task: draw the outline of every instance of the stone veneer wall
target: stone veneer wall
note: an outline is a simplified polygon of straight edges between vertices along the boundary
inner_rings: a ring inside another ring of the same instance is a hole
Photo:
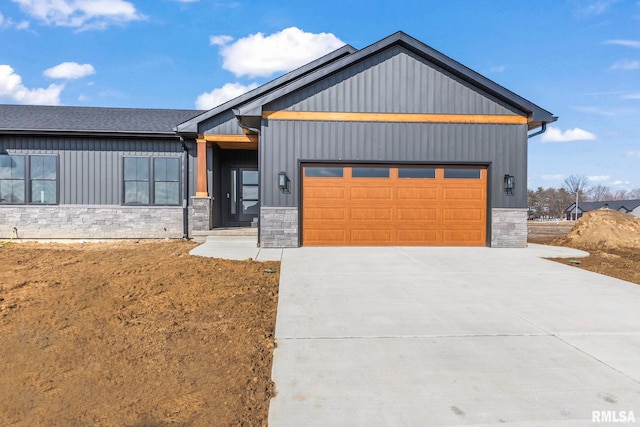
[[[192,205],[189,210],[189,232],[191,236],[191,231],[205,231],[211,229],[212,219],[212,197],[205,197],[197,196],[191,198],[192,202]]]
[[[67,205],[45,206],[21,205],[0,205],[0,238],[7,239],[12,237],[22,239],[127,239],[150,238],[183,238],[183,210],[181,206],[173,207],[148,206],[140,207],[109,205]]]
[[[297,207],[261,207],[260,212],[260,246],[266,248],[274,248],[299,247],[299,240],[298,233],[299,227],[298,220],[299,216]]]
[[[502,248],[521,248],[527,246],[527,209],[505,208],[492,208],[492,226],[491,247]]]

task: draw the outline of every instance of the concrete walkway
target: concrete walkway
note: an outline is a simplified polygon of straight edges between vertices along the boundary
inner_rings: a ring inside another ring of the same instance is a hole
[[[262,248],[257,247],[257,236],[219,236],[211,236],[207,237],[205,242],[190,251],[191,255],[238,260],[242,260],[251,259],[259,261],[280,261],[282,257],[282,249]]]
[[[269,426],[395,426],[456,425],[589,426],[596,410],[595,417],[628,416],[630,411],[640,425],[640,286],[541,259],[541,256],[583,256],[580,251],[532,245],[526,249],[457,248],[311,248],[287,249],[283,252],[273,371],[277,394],[270,403]]]

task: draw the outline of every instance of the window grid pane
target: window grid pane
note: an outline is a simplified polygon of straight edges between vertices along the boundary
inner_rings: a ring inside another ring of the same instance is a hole
[[[21,155],[0,155],[0,203],[25,204],[25,156]]]
[[[180,164],[179,159],[173,158],[154,158],[154,204],[161,205],[176,205],[180,204],[179,178],[180,170]]]
[[[385,167],[352,167],[352,178],[389,178],[390,174],[390,169]]]
[[[29,160],[30,162],[30,177],[31,179],[30,202],[36,204],[53,204],[57,203],[57,158],[54,156],[31,156]]]
[[[451,168],[445,168],[444,173],[444,178],[451,178],[474,179],[481,179],[481,169],[473,169]]]

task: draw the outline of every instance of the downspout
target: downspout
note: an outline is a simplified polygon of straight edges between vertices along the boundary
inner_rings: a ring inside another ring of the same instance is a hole
[[[542,122],[542,125],[541,130],[532,134],[528,135],[528,138],[531,138],[538,135],[543,134],[546,130],[546,122]]]
[[[246,130],[250,132],[255,132],[258,136],[258,187],[260,191],[262,191],[261,178],[261,156],[260,143],[261,130],[256,128],[252,128],[243,124],[242,125],[239,109],[232,109],[232,113],[233,112],[238,124],[241,129]],[[258,218],[258,227],[257,246],[260,247],[260,237],[261,219],[259,213]],[[259,200],[261,203],[261,198],[259,194]]]
[[[183,174],[183,184],[182,188],[183,196],[183,200],[182,204],[183,210],[183,239],[189,239],[188,208],[188,182],[189,178],[188,155],[188,147],[182,136],[179,136],[180,142],[182,146],[183,150],[182,154]]]

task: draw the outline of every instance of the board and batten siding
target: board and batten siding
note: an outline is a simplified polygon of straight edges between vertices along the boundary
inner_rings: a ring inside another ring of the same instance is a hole
[[[286,110],[293,111],[358,112],[389,113],[477,114],[490,115],[523,115],[519,111],[494,97],[481,91],[444,69],[401,46],[393,46],[323,79],[266,105],[263,110],[272,111]]]
[[[244,135],[242,128],[238,125],[236,117],[231,110],[229,110],[202,121],[204,122],[198,124],[198,134],[212,134],[235,135]]]
[[[44,154],[57,155],[59,160],[59,204],[90,205],[119,205],[123,203],[123,156],[136,156],[173,157],[181,159],[183,148],[177,139],[156,140],[147,139],[101,138],[46,136],[0,136],[0,152],[17,155],[22,154]],[[192,194],[195,187],[196,152],[194,143],[189,143],[189,188]],[[185,176],[181,172],[181,180]]]
[[[526,208],[527,146],[527,125],[515,125],[430,123],[345,122],[274,120],[264,126],[260,144],[261,166],[261,182],[273,184],[261,186],[261,206],[299,207],[300,181],[300,162],[313,161],[326,162],[452,164],[477,164],[489,166],[489,196],[491,208]],[[281,193],[276,185],[279,171],[285,171],[291,180],[290,194]],[[516,175],[514,195],[509,197],[504,193],[503,178],[504,174]]]

